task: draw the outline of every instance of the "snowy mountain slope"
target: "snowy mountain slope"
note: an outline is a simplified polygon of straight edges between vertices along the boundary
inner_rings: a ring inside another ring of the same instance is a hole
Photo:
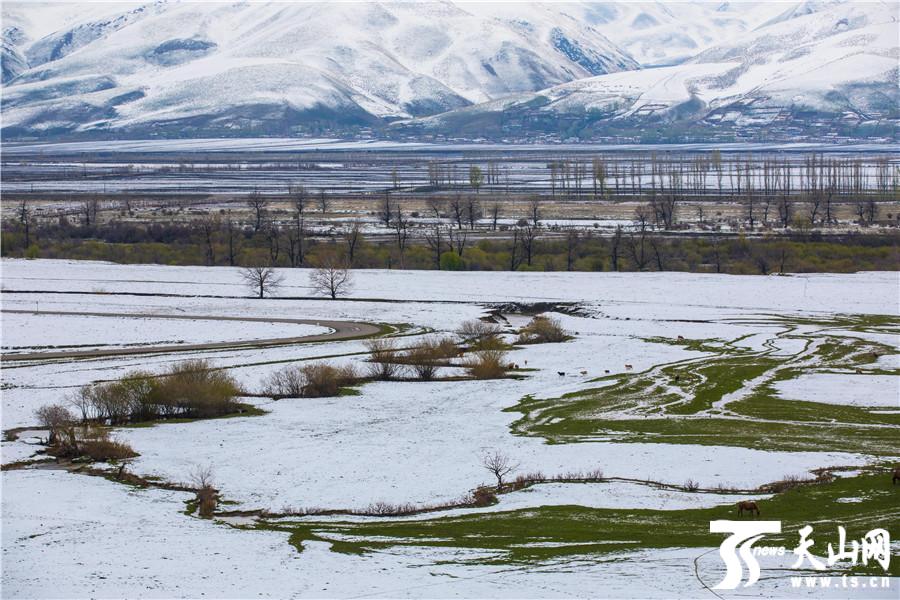
[[[77,17],[65,11],[55,17],[59,30],[37,25],[32,3],[5,2],[4,21],[17,29],[4,37],[4,127],[10,132],[153,128],[166,121],[201,128],[239,129],[272,122],[273,127],[341,122],[372,125],[380,120],[424,115],[599,74],[638,67],[636,62],[592,27],[548,4],[489,5],[442,2],[420,3],[199,3],[161,2],[143,5],[122,5]]]
[[[716,2],[696,0],[684,2],[622,2],[582,3],[579,8],[582,18],[646,66],[676,64],[694,56],[701,51],[736,38],[754,29],[768,19],[775,18],[784,12],[786,5],[776,2]]]
[[[415,126],[456,135],[470,134],[476,128],[494,135],[515,135],[517,127],[545,133],[564,131],[587,137],[605,132],[640,134],[661,128],[687,135],[718,129],[729,134],[752,130],[771,132],[801,131],[812,128],[828,134],[863,125],[890,132],[898,114],[898,26],[895,6],[884,3],[804,3],[728,44],[711,48],[680,65],[605,75],[554,86],[543,91],[458,110],[418,121]]]

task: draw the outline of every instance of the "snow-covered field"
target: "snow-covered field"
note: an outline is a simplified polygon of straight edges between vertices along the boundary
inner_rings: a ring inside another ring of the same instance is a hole
[[[61,344],[137,344],[175,339],[235,341],[304,335],[318,330],[295,324],[199,320],[212,317],[354,320],[413,326],[403,343],[413,344],[424,329],[450,333],[462,322],[485,314],[488,303],[521,302],[580,303],[586,316],[557,315],[576,338],[564,344],[526,346],[511,352],[508,359],[530,369],[523,378],[486,381],[371,383],[360,387],[360,395],[319,399],[253,400],[269,411],[266,415],[122,429],[115,434],[141,454],[129,467],[133,472],[183,482],[197,466],[211,465],[217,487],[241,509],[362,508],[378,501],[421,504],[457,499],[491,478],[479,463],[484,450],[500,449],[520,464],[520,473],[539,470],[550,475],[601,468],[606,476],[747,488],[827,465],[867,465],[873,458],[846,452],[774,452],[759,448],[619,442],[609,437],[576,444],[548,444],[540,437],[513,435],[509,426],[522,414],[505,411],[524,397],[550,398],[598,385],[589,381],[601,375],[704,356],[679,345],[649,342],[650,337],[736,340],[752,350],[763,346],[775,328],[760,319],[774,315],[822,318],[836,314],[897,314],[900,278],[897,273],[756,277],[654,273],[473,273],[358,271],[349,300],[287,299],[310,296],[306,270],[286,270],[280,299],[251,299],[234,268],[130,266],[82,262],[3,260],[2,281],[4,293],[3,310],[54,312],[196,316],[197,320],[89,317],[60,318],[56,332],[46,314],[3,313],[3,346],[47,347],[41,336]],[[131,489],[101,479],[48,470],[3,472],[3,584],[5,597],[136,596],[475,596],[556,597],[602,595],[638,597],[699,596],[705,591],[694,575],[694,559],[707,549],[655,551],[600,561],[566,562],[523,571],[506,567],[438,564],[449,550],[407,548],[359,557],[333,553],[324,542],[310,543],[300,555],[280,533],[236,530],[181,514],[185,493]],[[361,340],[255,348],[248,347],[13,363],[3,369],[3,429],[35,425],[34,409],[62,399],[82,384],[114,378],[133,368],[156,370],[189,357],[203,357],[228,370],[249,390],[282,365],[322,357],[365,366]],[[509,494],[491,511],[565,504],[599,507],[673,509],[733,503],[735,495],[678,493],[630,483],[574,484],[555,483]],[[21,460],[37,449],[24,441],[3,443],[3,464]],[[868,375],[869,390],[882,397],[896,386],[896,377]],[[719,565],[714,552],[699,562],[705,583],[717,582]],[[799,398],[827,402],[782,388],[786,403]],[[769,580],[751,593],[772,595],[776,581]],[[819,380],[794,389],[827,389],[832,384]],[[91,337],[93,318],[104,325]],[[794,595],[789,588],[777,587],[777,595]],[[879,341],[900,347],[897,338]]]
[[[76,347],[82,349],[112,346],[125,346],[191,344],[297,337],[327,332],[327,328],[295,323],[274,323],[237,321],[228,321],[226,327],[218,326],[216,321],[200,319],[173,319],[146,317],[132,317],[124,318],[111,316],[75,315],[44,313],[16,313],[6,312],[3,318],[3,352],[28,352],[43,348]],[[32,310],[40,310],[39,302]]]

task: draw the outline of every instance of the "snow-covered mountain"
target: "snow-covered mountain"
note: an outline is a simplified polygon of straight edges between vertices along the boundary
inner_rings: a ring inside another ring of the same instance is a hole
[[[104,4],[80,14],[65,6],[13,1],[4,3],[3,114],[6,131],[54,131],[153,127],[172,121],[183,127],[259,130],[260,124],[281,128],[292,125],[308,130],[310,124],[376,124],[380,120],[425,115],[590,76],[639,67],[634,60],[587,23],[550,4],[475,4],[444,2],[343,3],[157,2],[153,4]]]
[[[807,0],[795,2],[571,2],[567,3],[393,2],[325,3],[255,2],[51,3],[16,0],[3,3],[3,132],[6,137],[62,134],[171,135],[350,134],[368,130],[378,134],[410,136],[595,138],[613,135],[668,137],[739,135],[755,131],[788,136],[811,128],[816,135],[884,135],[898,119],[898,8],[888,1]]]
[[[630,2],[626,1],[593,3],[587,2],[572,10],[618,45],[623,48],[644,66],[656,66],[676,64],[692,57],[704,50],[737,38],[767,21],[780,15],[790,6],[777,2],[756,2],[746,1],[734,2],[701,0],[683,1]]]
[[[598,76],[558,85],[535,93],[519,94],[410,123],[424,131],[457,135],[517,136],[523,131],[568,137],[592,138],[615,135],[660,139],[811,135],[826,137],[837,134],[895,136],[900,103],[898,91],[898,30],[897,5],[885,2],[837,2],[804,2],[790,6],[780,5],[779,13],[751,31],[729,42],[709,48],[682,64]]]

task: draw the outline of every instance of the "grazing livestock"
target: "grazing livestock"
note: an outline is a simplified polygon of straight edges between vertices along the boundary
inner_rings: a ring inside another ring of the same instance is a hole
[[[561,377],[563,377],[567,374],[564,372],[558,372],[558,375]]]
[[[741,501],[737,503],[738,512],[739,516],[743,516],[743,512],[748,511],[752,516],[755,512],[756,516],[760,516],[760,512],[757,503],[754,501]]]
[[[631,370],[633,369],[633,365],[629,364],[626,364],[625,367],[626,370]]]
[[[605,374],[609,374],[610,372],[611,371],[607,369],[605,370],[604,371]]]
[[[581,373],[579,374],[583,375],[587,375],[589,371],[583,370],[579,372]]]
[[[900,479],[900,467],[897,467],[893,469],[892,482],[892,484],[896,484]]]
[[[683,336],[679,335],[678,334],[677,338],[679,341],[683,341],[685,338]]]

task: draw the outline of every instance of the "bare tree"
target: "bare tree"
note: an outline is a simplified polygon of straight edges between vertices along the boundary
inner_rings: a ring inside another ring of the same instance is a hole
[[[580,238],[579,231],[572,229],[567,232],[566,237],[566,265],[567,271],[572,271],[577,254]]]
[[[89,228],[92,224],[97,226],[97,220],[99,212],[99,201],[96,197],[92,197],[82,203],[81,207],[83,215],[83,224]]]
[[[500,208],[499,203],[495,202],[490,206],[490,212],[492,228],[493,232],[497,230],[499,213]]]
[[[386,227],[390,226],[393,216],[393,207],[390,194],[390,191],[385,191],[381,207],[379,213],[380,220]]]
[[[533,226],[537,227],[541,218],[541,207],[540,205],[541,201],[540,197],[536,196],[530,200],[529,205],[529,216],[532,221]]]
[[[225,227],[227,238],[227,249],[229,265],[234,267],[236,263],[237,245],[237,229],[229,215]]]
[[[445,244],[442,225],[438,224],[435,224],[432,232],[425,232],[424,237],[427,245],[433,253],[434,263],[435,268],[440,270],[440,260]],[[452,233],[452,228],[450,230]]]
[[[198,503],[198,512],[201,517],[208,518],[212,517],[216,509],[218,497],[218,492],[213,485],[213,472],[211,466],[202,467],[196,466],[191,474],[191,482],[196,490],[196,499]]]
[[[396,217],[393,224],[395,233],[395,237],[400,260],[400,269],[405,268],[405,254],[409,239],[409,221],[405,217],[399,205],[397,205]]]
[[[254,214],[254,232],[258,232],[262,228],[264,215],[265,215],[266,211],[267,200],[262,197],[258,191],[254,191],[247,202],[248,206]]]
[[[273,218],[268,224],[266,228],[265,235],[269,250],[270,258],[270,264],[274,266],[277,262],[280,255],[281,245],[281,229],[276,221]]]
[[[310,273],[310,285],[316,293],[326,295],[333,299],[349,294],[352,287],[352,275],[347,263],[343,262],[334,253],[330,253],[320,260],[318,267]]]
[[[348,256],[348,266],[352,267],[356,250],[362,238],[361,223],[358,219],[353,221],[352,221],[348,230],[343,233],[343,238],[347,246]]]
[[[622,225],[617,225],[615,232],[610,244],[611,266],[611,270],[618,272],[619,268],[620,251],[622,240]]]
[[[18,216],[24,230],[24,237],[23,246],[26,250],[30,245],[30,223],[31,217],[29,208],[25,199],[23,199],[18,210]]]
[[[262,299],[267,294],[271,294],[280,287],[283,281],[283,277],[272,268],[268,267],[249,267],[241,270],[241,276],[245,283],[258,298]]]
[[[531,267],[535,245],[538,234],[538,227],[529,225],[519,228],[519,237],[525,256],[526,263]]]
[[[497,478],[497,489],[501,488],[503,484],[503,477],[504,477],[517,469],[519,465],[512,463],[510,457],[498,450],[494,450],[485,453],[482,458],[482,466]]]
[[[215,252],[215,240],[216,234],[220,228],[220,224],[217,217],[207,216],[199,221],[199,228],[204,240],[205,250],[206,264],[210,266],[214,265],[216,261]]]

